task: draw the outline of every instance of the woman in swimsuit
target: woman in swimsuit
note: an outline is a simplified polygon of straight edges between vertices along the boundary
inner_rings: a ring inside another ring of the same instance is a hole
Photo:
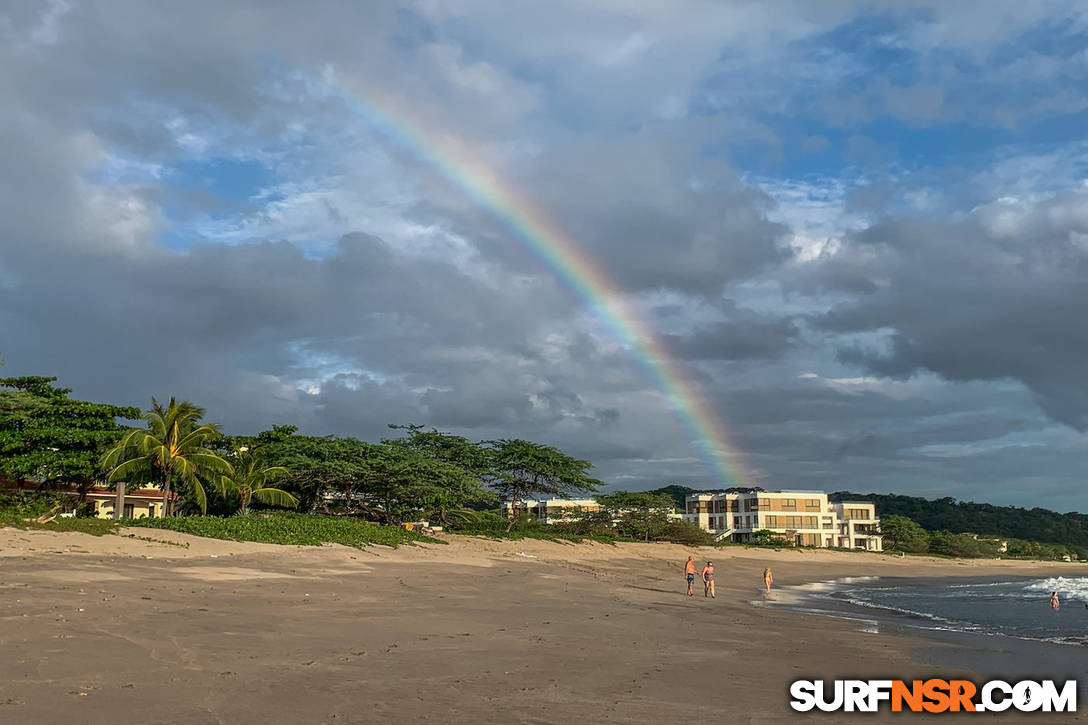
[[[763,573],[763,577],[765,585],[766,591],[770,592],[773,581],[773,575],[770,568],[765,568]]]
[[[704,597],[709,596],[712,598],[716,598],[715,592],[714,575],[714,568],[712,562],[708,561],[707,560],[706,565],[702,571],[702,578],[704,582]]]
[[[1052,593],[1050,601],[1051,608],[1055,611],[1059,610],[1060,604],[1059,599],[1056,591]]]

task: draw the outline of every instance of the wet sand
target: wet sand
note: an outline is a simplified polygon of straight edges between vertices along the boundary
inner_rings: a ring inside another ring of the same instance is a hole
[[[880,722],[910,715],[802,715],[788,710],[787,686],[797,678],[971,676],[970,643],[937,642],[913,633],[868,633],[855,622],[751,605],[760,599],[761,567],[770,565],[780,586],[847,576],[1077,575],[1084,565],[937,560],[854,553],[728,549],[694,551],[700,562],[712,557],[717,569],[718,599],[683,596],[682,564],[690,549],[672,545],[573,545],[539,541],[501,542],[450,536],[450,545],[388,548],[294,547],[216,541],[145,529],[132,532],[157,541],[0,529],[0,723],[290,723],[435,722],[494,723],[673,722],[708,717],[720,722]],[[1075,722],[1079,715],[1060,715],[1053,722]]]

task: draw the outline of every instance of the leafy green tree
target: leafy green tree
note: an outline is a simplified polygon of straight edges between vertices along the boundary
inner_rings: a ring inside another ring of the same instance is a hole
[[[619,491],[614,493],[595,497],[601,507],[618,520],[618,528],[622,534],[647,541],[656,540],[667,530],[670,519],[669,515],[673,510],[674,500],[670,495],[647,492]]]
[[[980,554],[978,542],[975,538],[966,534],[944,531],[930,532],[929,550],[934,553],[963,558],[977,558]]]
[[[284,488],[296,495],[305,510],[338,510],[350,515],[360,515],[390,524],[435,513],[459,511],[468,500],[489,494],[480,487],[475,474],[463,466],[434,457],[426,446],[415,446],[403,440],[376,444],[349,438],[300,436],[291,434],[274,439],[262,433],[258,437],[268,441],[263,448],[270,464],[287,467],[291,473],[282,479]]]
[[[602,486],[601,482],[589,476],[588,471],[593,467],[590,462],[574,458],[552,447],[519,439],[501,439],[487,443],[492,450],[491,469],[488,474],[488,483],[503,500],[511,504],[511,510],[516,512],[521,502],[534,495],[554,495],[567,498],[580,491],[593,491]],[[510,517],[506,531],[511,529],[514,523],[514,517]]]
[[[43,488],[71,488],[78,492],[80,504],[84,502],[87,493],[94,485],[105,481],[97,463],[102,454],[124,430],[116,419],[138,419],[141,412],[136,408],[88,402],[69,398],[70,389],[53,386],[56,377],[13,377],[0,379],[0,433],[0,472],[11,478],[37,481]]]
[[[132,428],[101,458],[100,465],[111,481],[125,481],[133,478],[155,482],[161,487],[164,516],[173,515],[173,484],[177,482],[181,491],[190,497],[203,513],[207,508],[207,497],[202,481],[214,481],[219,476],[233,473],[230,463],[209,447],[208,442],[219,437],[218,424],[200,424],[205,410],[187,401],[177,401],[173,396],[165,407],[152,397],[152,408],[143,414],[147,429]],[[115,511],[115,517],[119,517],[121,511]]]
[[[390,428],[409,431],[406,437],[382,441],[386,445],[403,452],[405,460],[413,460],[409,452],[441,464],[431,467],[426,473],[441,490],[440,502],[430,513],[447,525],[454,524],[453,517],[462,520],[471,514],[465,510],[467,506],[493,503],[494,493],[483,486],[483,482],[491,468],[491,451],[480,444],[463,437],[416,425],[391,425]],[[415,466],[421,466],[422,462],[415,462]]]
[[[252,500],[256,500],[264,504],[294,508],[298,505],[297,499],[287,491],[271,486],[272,481],[287,475],[289,470],[281,466],[271,466],[265,465],[259,449],[245,448],[237,451],[231,461],[233,471],[220,475],[216,480],[216,488],[223,497],[236,496],[240,503],[241,512],[247,513]]]
[[[887,550],[919,553],[924,552],[929,548],[928,533],[914,521],[904,516],[888,515],[880,519],[879,529],[883,539],[884,548]]]

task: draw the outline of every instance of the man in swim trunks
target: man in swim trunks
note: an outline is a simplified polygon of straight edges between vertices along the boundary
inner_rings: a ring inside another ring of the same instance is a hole
[[[706,565],[702,571],[702,578],[704,582],[704,597],[709,596],[712,598],[716,598],[714,580],[714,568],[712,562],[708,561],[707,560]]]
[[[687,595],[692,598],[693,595],[693,584],[695,579],[696,569],[693,555],[690,555],[685,565],[685,574],[687,582]]]

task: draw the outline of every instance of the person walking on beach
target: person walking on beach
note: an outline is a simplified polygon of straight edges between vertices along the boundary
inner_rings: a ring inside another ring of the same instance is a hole
[[[704,584],[704,597],[709,596],[712,598],[716,598],[715,592],[714,575],[714,568],[712,562],[707,561],[705,566],[701,573]]]
[[[763,574],[763,578],[766,590],[768,592],[770,591],[773,583],[773,575],[770,568],[765,568]]]
[[[696,568],[693,555],[690,555],[685,565],[685,574],[687,582],[687,594],[689,597],[693,597],[693,585],[695,578]]]
[[[1056,591],[1051,594],[1050,603],[1051,608],[1055,611],[1059,610],[1060,606],[1059,598]]]

